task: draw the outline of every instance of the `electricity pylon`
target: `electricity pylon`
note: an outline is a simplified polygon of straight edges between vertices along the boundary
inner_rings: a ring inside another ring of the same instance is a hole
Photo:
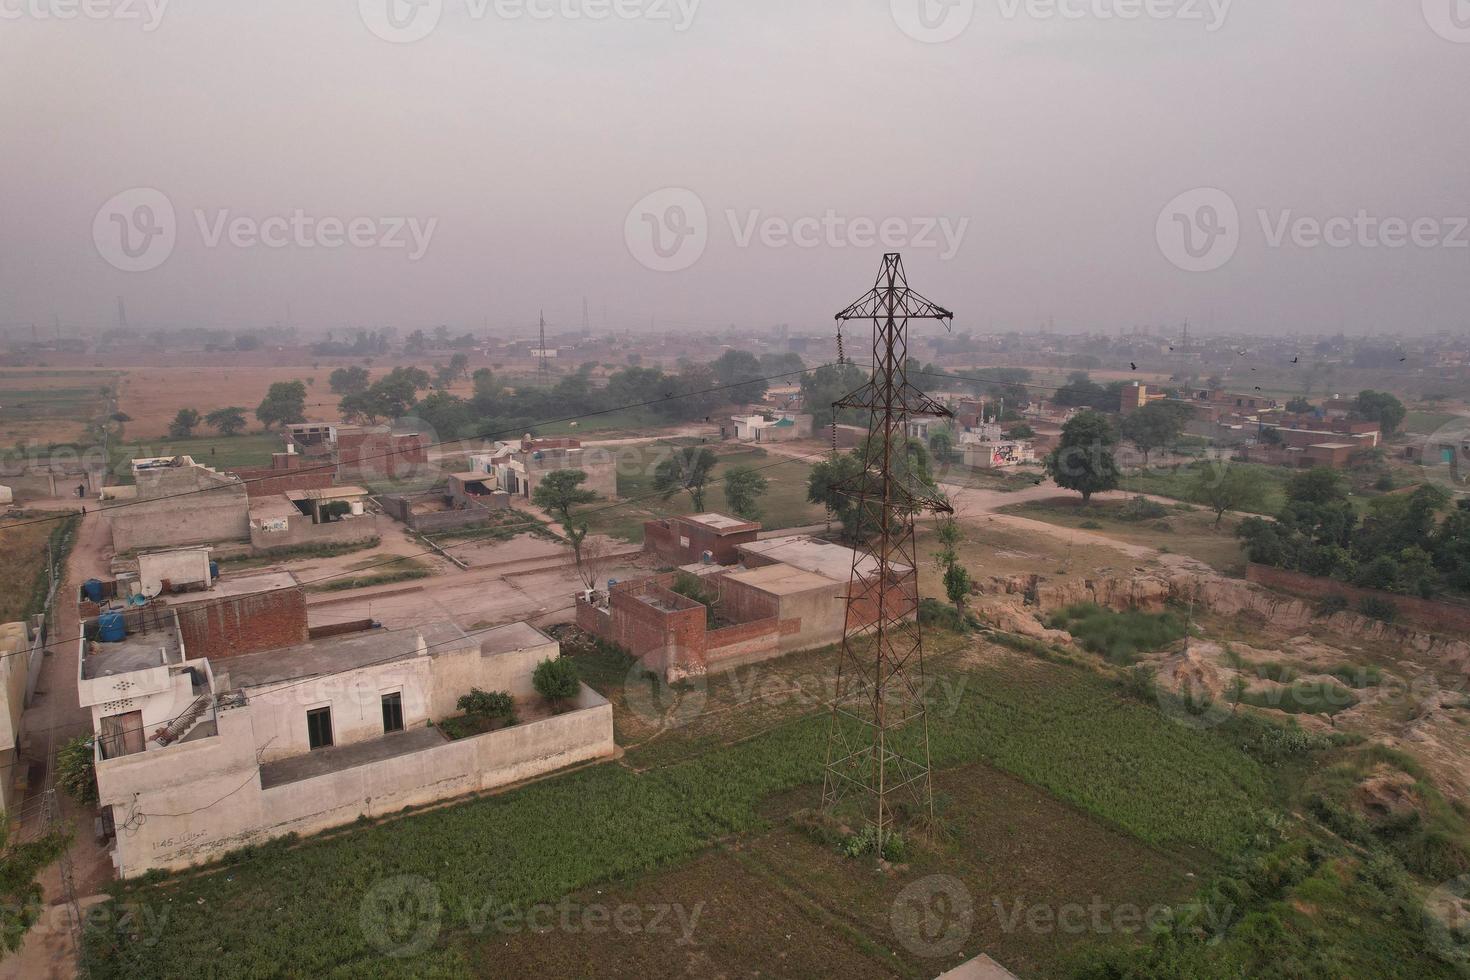
[[[917,480],[910,462],[908,422],[913,416],[954,417],[951,411],[908,383],[906,375],[908,321],[937,320],[950,327],[954,314],[909,289],[900,255],[890,252],[885,256],[874,288],[835,317],[840,322],[872,320],[874,365],[868,383],[834,404],[834,408],[862,409],[869,413],[869,435],[860,451],[864,471],[841,491],[856,501],[849,513],[859,527],[845,529],[859,541],[854,551],[826,754],[823,805],[830,813],[850,795],[857,795],[875,831],[879,858],[892,832],[895,808],[908,802],[919,817],[933,820],[927,717],[924,699],[922,641],[917,615],[919,597],[914,522],[920,511],[952,512],[947,502],[932,488]]]

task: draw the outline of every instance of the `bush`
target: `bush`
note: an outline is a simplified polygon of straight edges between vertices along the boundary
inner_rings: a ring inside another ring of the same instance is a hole
[[[91,735],[82,735],[68,742],[58,751],[56,759],[56,784],[77,802],[84,805],[96,805],[99,797],[96,779],[94,739]]]
[[[1398,618],[1398,607],[1389,600],[1375,596],[1367,596],[1360,601],[1358,608],[1361,613],[1370,618],[1386,623],[1392,623]]]
[[[475,688],[468,694],[460,697],[457,702],[457,708],[468,717],[480,721],[491,723],[501,722],[508,726],[516,723],[513,696],[507,692],[488,692]]]
[[[538,664],[533,673],[533,685],[538,694],[554,705],[561,704],[576,697],[580,689],[580,680],[574,663],[569,659],[564,658],[555,660],[547,659]]]
[[[969,632],[969,625],[965,616],[951,605],[932,598],[925,598],[920,601],[918,612],[918,620],[921,626],[931,626],[959,633]]]
[[[1121,510],[1120,517],[1125,520],[1139,522],[1162,519],[1169,514],[1169,508],[1164,505],[1142,496],[1137,496],[1130,499]]]
[[[1086,650],[1103,656],[1112,663],[1122,666],[1131,665],[1141,653],[1162,650],[1187,634],[1184,622],[1172,613],[1148,614],[1137,612],[1116,613],[1089,603],[1081,603],[1069,607],[1052,617],[1049,624],[1054,628],[1067,630]]]
[[[1324,618],[1347,610],[1351,604],[1345,596],[1334,594],[1326,597],[1320,602],[1317,608],[1317,615]]]

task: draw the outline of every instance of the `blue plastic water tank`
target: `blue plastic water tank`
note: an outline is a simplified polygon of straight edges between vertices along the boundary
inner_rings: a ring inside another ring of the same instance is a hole
[[[84,584],[83,589],[86,596],[89,601],[101,604],[103,597],[103,582],[94,578],[87,580]]]
[[[127,636],[126,622],[122,613],[113,611],[102,614],[98,619],[98,641],[105,643],[116,643],[124,641]]]

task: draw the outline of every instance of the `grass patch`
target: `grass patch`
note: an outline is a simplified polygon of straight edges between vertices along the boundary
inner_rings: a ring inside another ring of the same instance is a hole
[[[331,558],[366,550],[377,549],[381,544],[381,539],[375,537],[362,542],[334,544],[304,545],[273,549],[263,554],[233,558],[223,558],[218,561],[222,567],[231,570],[240,570],[262,567],[288,561]]]
[[[0,530],[0,577],[12,586],[0,590],[0,623],[23,621],[43,611],[50,583],[48,568],[48,552],[60,566],[65,563],[80,518],[79,514],[62,515],[55,512],[11,512],[5,523],[21,523],[29,520],[38,522]]]
[[[1163,650],[1187,635],[1185,620],[1173,613],[1150,614],[1133,611],[1119,613],[1088,603],[1079,603],[1068,607],[1050,617],[1050,628],[1066,630],[1087,650],[1100,655],[1115,665],[1126,666],[1135,663],[1142,654]]]
[[[144,441],[125,440],[115,447],[113,455],[116,460],[113,476],[116,481],[131,482],[130,459],[189,455],[198,463],[218,470],[269,466],[273,453],[282,451],[282,437],[275,433],[254,433],[227,437],[216,435],[183,439],[164,439]]]
[[[494,512],[488,521],[480,525],[443,531],[424,535],[427,540],[441,545],[448,542],[481,541],[509,541],[523,534],[529,534],[549,540],[559,542],[563,540],[546,522],[531,514],[511,508]]]
[[[1209,463],[1198,463],[1167,468],[1151,468],[1147,473],[1125,474],[1119,488],[1130,493],[1158,496],[1189,502],[1199,468],[1214,465]],[[1273,515],[1279,512],[1285,502],[1285,486],[1296,471],[1287,468],[1235,462],[1229,465],[1253,470],[1259,473],[1267,485],[1267,490],[1259,510],[1253,512],[1265,515]]]
[[[362,575],[334,578],[307,587],[307,591],[322,592],[342,591],[426,578],[432,574],[430,567],[423,561],[411,556],[392,559],[371,558],[350,567],[350,571],[363,571]]]
[[[1336,683],[1325,681],[1313,682],[1293,679],[1289,681],[1278,682],[1280,686],[1244,692],[1240,698],[1241,703],[1261,708],[1280,710],[1290,714],[1335,715],[1352,707],[1359,703],[1359,699],[1346,688]]]

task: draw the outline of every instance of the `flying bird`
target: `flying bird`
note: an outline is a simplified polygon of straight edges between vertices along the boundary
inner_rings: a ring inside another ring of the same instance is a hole
[[[1291,363],[1294,364],[1298,364],[1299,362],[1299,357],[1294,357]]]
[[[1134,371],[1138,370],[1137,364],[1132,362],[1130,362],[1131,369]]]

